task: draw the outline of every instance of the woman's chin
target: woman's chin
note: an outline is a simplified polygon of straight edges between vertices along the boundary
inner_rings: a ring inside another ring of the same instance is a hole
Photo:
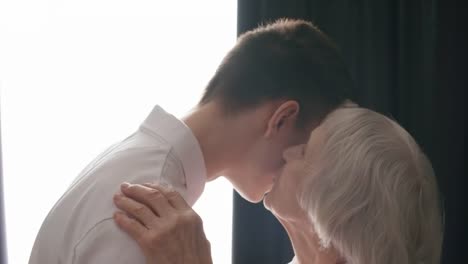
[[[290,220],[296,216],[295,211],[291,211],[289,207],[290,206],[285,205],[283,200],[276,200],[275,197],[274,193],[268,193],[264,195],[263,203],[265,208],[269,211],[277,218],[280,220]]]
[[[266,193],[263,198],[263,202],[264,206],[267,210],[271,211],[271,196],[270,198],[271,194],[270,193]]]
[[[267,193],[266,193],[263,199],[263,203],[265,208],[269,211],[276,216],[278,214],[277,205],[277,201],[275,197],[275,194],[271,192]]]

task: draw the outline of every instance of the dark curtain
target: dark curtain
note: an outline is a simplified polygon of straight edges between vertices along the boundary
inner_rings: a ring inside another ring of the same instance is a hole
[[[466,206],[463,195],[464,178],[468,175],[465,164],[467,109],[466,105],[468,46],[466,25],[468,13],[462,1],[436,0],[351,0],[238,0],[238,35],[262,23],[284,17],[300,18],[314,22],[338,44],[353,76],[356,89],[355,97],[359,104],[393,117],[413,135],[432,161],[438,180],[445,209],[445,233],[442,263],[462,263],[462,246],[466,244]],[[289,241],[283,229],[270,213],[264,209],[262,204],[253,205],[243,200],[238,194],[234,194],[233,264],[264,263],[287,263],[293,255]]]
[[[4,215],[4,210],[3,191],[3,182],[2,161],[2,154],[1,133],[1,117],[0,119],[0,263],[2,264],[6,264],[7,262],[6,241]]]

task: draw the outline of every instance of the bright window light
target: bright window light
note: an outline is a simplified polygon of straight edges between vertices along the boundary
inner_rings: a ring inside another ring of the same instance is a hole
[[[0,4],[0,77],[5,200],[9,263],[27,263],[37,233],[48,212],[82,169],[104,149],[134,132],[157,103],[174,115],[181,117],[197,103],[205,86],[224,55],[236,43],[236,0],[163,1],[137,0],[83,0],[79,1],[51,0],[2,0]],[[204,220],[204,227],[212,246],[213,262],[231,263],[232,188],[223,178],[207,184],[204,194],[194,207]]]

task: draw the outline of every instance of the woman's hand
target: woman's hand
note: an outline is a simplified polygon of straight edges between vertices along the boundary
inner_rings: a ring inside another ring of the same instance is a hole
[[[134,185],[125,183],[121,185],[121,193],[114,195],[114,202],[118,208],[126,213],[116,212],[114,215],[114,219],[118,226],[132,237],[139,245],[142,249],[146,257],[148,264],[212,264],[210,246],[210,244],[204,233],[202,220],[191,208],[185,201],[177,191],[165,186],[149,184],[141,185]]]

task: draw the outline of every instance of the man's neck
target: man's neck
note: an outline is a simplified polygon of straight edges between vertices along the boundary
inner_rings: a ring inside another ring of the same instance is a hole
[[[185,124],[190,128],[197,139],[200,145],[204,158],[207,171],[207,180],[211,181],[222,175],[227,168],[240,154],[247,140],[239,140],[246,135],[239,135],[239,127],[234,120],[228,119],[222,111],[220,106],[215,103],[210,103],[198,107],[182,119]]]
[[[292,243],[297,262],[301,264],[335,264],[340,263],[338,260],[338,255],[334,249],[325,249],[320,245],[320,241],[310,221],[306,218],[299,220],[291,221],[287,221],[278,217],[277,218],[286,230]]]

